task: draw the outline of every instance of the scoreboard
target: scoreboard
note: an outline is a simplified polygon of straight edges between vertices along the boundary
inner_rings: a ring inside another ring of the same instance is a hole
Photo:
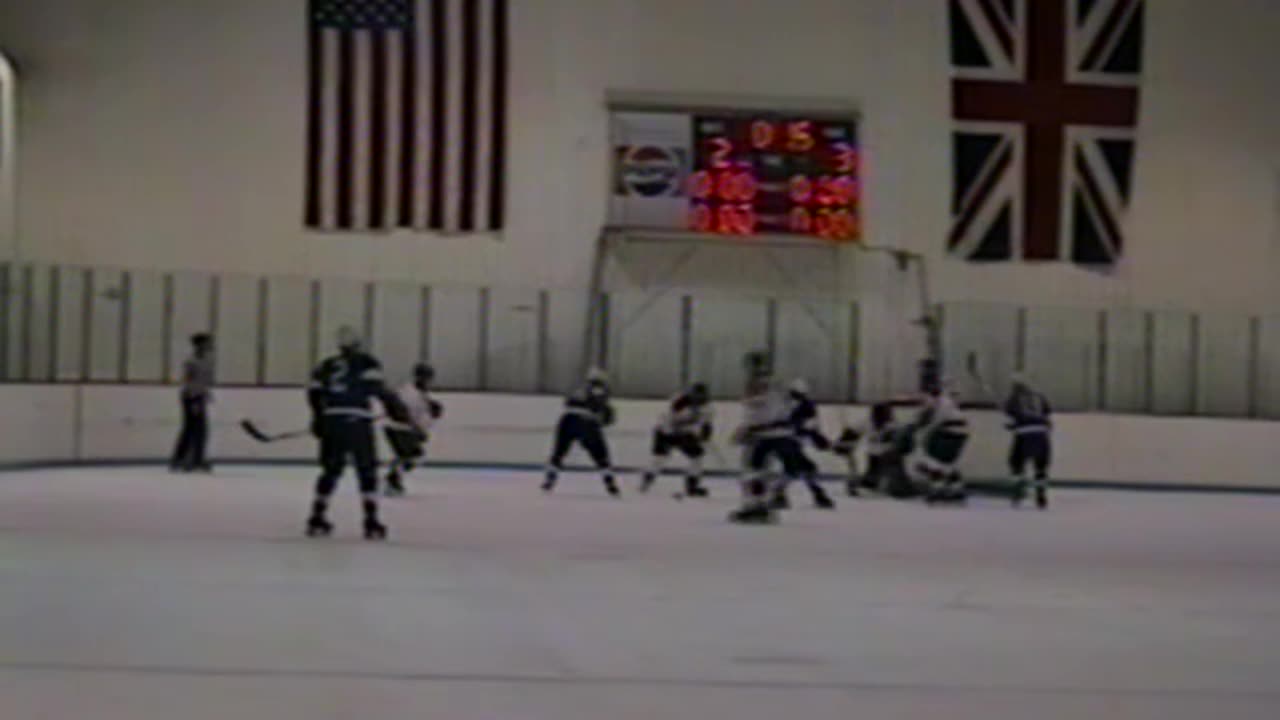
[[[613,112],[612,117],[614,180],[609,224],[622,227],[688,231],[728,236],[788,235],[834,242],[853,242],[861,239],[858,136],[855,119],[805,114],[734,110],[683,112]]]

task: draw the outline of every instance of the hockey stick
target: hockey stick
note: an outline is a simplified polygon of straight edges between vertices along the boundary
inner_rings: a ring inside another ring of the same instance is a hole
[[[274,434],[265,432],[261,429],[249,419],[244,419],[239,422],[241,428],[251,437],[255,440],[262,443],[271,443],[308,436],[312,434],[310,429],[300,430],[296,430]]]
[[[966,355],[966,370],[969,377],[977,386],[981,393],[985,396],[983,400],[984,404],[994,407],[997,402],[997,398],[992,388],[986,380],[981,371],[977,354],[971,351]]]
[[[248,419],[242,419],[239,424],[246,433],[255,440],[262,443],[271,443],[310,436],[314,433],[309,429],[294,430],[280,433],[267,433],[260,428],[252,421]],[[417,429],[407,424],[397,422],[382,418],[377,418],[376,421],[381,423],[384,427],[409,432],[417,432]]]

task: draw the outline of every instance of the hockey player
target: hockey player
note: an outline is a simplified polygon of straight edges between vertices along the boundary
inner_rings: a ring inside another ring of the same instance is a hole
[[[350,457],[358,474],[364,517],[364,534],[367,539],[386,539],[387,530],[378,517],[377,486],[377,466],[373,413],[369,401],[377,398],[393,421],[403,423],[409,420],[402,402],[384,383],[380,363],[362,349],[358,335],[351,328],[343,327],[338,334],[339,353],[326,359],[314,370],[308,390],[308,400],[313,415],[312,432],[319,440],[322,472],[317,482],[311,512],[306,529],[309,536],[327,536],[334,530],[327,518],[328,502]]]
[[[1015,482],[1013,502],[1016,507],[1025,500],[1029,483],[1024,472],[1029,462],[1033,467],[1035,500],[1038,508],[1046,509],[1048,505],[1047,486],[1048,474],[1051,458],[1051,409],[1046,397],[1032,388],[1022,376],[1014,376],[1011,393],[1004,405],[1004,411],[1008,418],[1007,426],[1014,436],[1009,459],[1010,469]]]
[[[905,458],[911,451],[911,429],[895,422],[893,408],[889,402],[872,404],[869,421],[844,430],[836,442],[834,448],[836,453],[846,458],[850,468],[847,490],[851,496],[858,496],[858,485],[899,498],[908,497],[914,495],[914,489],[907,476],[904,464]],[[854,460],[855,444],[865,439],[866,470],[859,475]]]
[[[802,475],[804,467],[803,458],[791,418],[791,410],[786,396],[773,380],[770,359],[766,353],[752,352],[746,358],[747,378],[743,403],[743,421],[733,434],[735,443],[744,447],[745,472],[743,479],[743,505],[728,516],[731,522],[746,524],[765,524],[773,522],[776,517],[769,502],[767,475],[770,461],[776,459],[782,466],[786,480],[794,480]]]
[[[549,493],[554,489],[563,466],[563,460],[575,443],[583,447],[601,472],[606,491],[613,497],[620,497],[620,492],[615,481],[610,459],[610,452],[603,429],[614,422],[614,410],[610,402],[610,390],[605,373],[597,368],[588,373],[586,382],[566,398],[565,409],[557,425],[552,453],[542,487],[543,491]]]
[[[944,387],[942,381],[934,381],[927,385],[923,408],[914,426],[924,455],[917,461],[916,469],[928,486],[926,498],[927,502],[964,502],[967,498],[964,484],[956,464],[968,440],[968,424],[955,399]]]
[[[809,489],[816,507],[822,509],[835,509],[834,502],[818,482],[818,467],[803,451],[805,441],[811,442],[818,450],[831,450],[831,443],[821,430],[817,404],[812,398],[808,383],[802,379],[795,379],[790,387],[787,399],[790,406],[790,421],[797,440],[798,460],[801,478]],[[772,501],[773,508],[783,510],[791,507],[786,493],[788,482],[784,481],[776,484]]]
[[[709,401],[709,390],[704,383],[695,383],[686,391],[674,397],[653,432],[652,451],[652,465],[643,475],[640,491],[647,492],[655,482],[672,450],[677,450],[690,461],[685,480],[685,495],[696,498],[707,497],[709,493],[702,483],[702,459],[705,454],[705,444],[710,441],[713,432],[712,411]]]
[[[443,406],[431,396],[430,389],[436,372],[430,365],[419,363],[413,367],[413,379],[396,390],[409,415],[410,423],[406,426],[388,425],[385,429],[386,438],[396,457],[391,461],[386,480],[386,496],[402,496],[405,492],[402,478],[424,459],[426,446],[432,425],[443,415]]]

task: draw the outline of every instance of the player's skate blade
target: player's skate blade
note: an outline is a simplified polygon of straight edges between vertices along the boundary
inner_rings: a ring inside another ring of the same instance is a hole
[[[1027,495],[1027,483],[1024,481],[1020,481],[1015,484],[1010,497],[1011,505],[1016,508],[1021,506],[1026,499]]]
[[[311,538],[328,537],[332,535],[334,529],[332,524],[327,519],[320,517],[312,517],[308,519],[305,531],[306,536]]]
[[[1041,510],[1047,510],[1049,505],[1047,492],[1047,488],[1039,487],[1035,491],[1037,508]]]
[[[766,506],[762,505],[744,508],[741,508],[730,513],[728,517],[728,521],[735,524],[748,525],[765,525],[774,524],[777,520],[776,514]]]
[[[373,541],[382,541],[387,539],[388,535],[388,531],[386,527],[376,520],[369,519],[365,521],[363,530],[365,539]]]

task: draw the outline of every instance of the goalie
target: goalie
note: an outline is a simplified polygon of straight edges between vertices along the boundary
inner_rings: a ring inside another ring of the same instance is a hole
[[[425,451],[432,425],[443,415],[443,406],[431,396],[431,386],[436,373],[430,365],[419,363],[413,367],[413,379],[398,389],[397,394],[407,410],[409,422],[402,425],[387,425],[385,432],[386,438],[395,455],[386,478],[385,495],[390,496],[401,496],[405,494],[403,478],[425,459]]]

